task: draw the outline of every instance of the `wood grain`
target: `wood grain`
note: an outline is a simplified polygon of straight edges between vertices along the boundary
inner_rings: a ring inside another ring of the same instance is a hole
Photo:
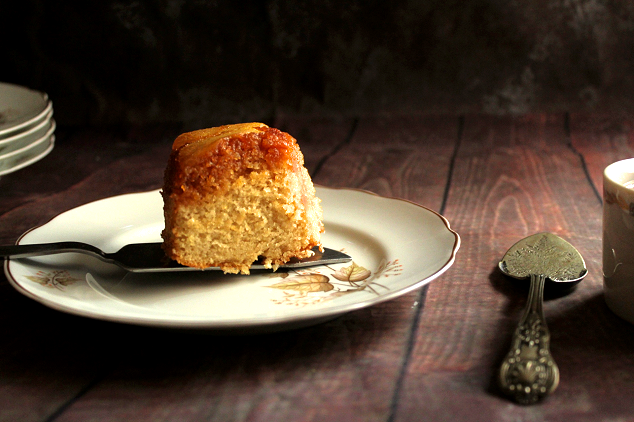
[[[624,342],[632,347],[632,330],[609,312],[601,299],[600,239],[601,235],[601,205],[580,163],[580,158],[568,145],[564,116],[537,116],[517,118],[467,118],[460,149],[457,156],[445,214],[463,238],[463,247],[458,259],[445,280],[430,286],[418,329],[411,364],[408,368],[395,420],[412,420],[423,408],[429,420],[569,420],[595,420],[626,417],[634,409],[616,395],[610,397],[600,391],[627,388],[627,381],[614,385],[634,364],[632,357],[624,353]],[[526,286],[505,278],[495,267],[506,250],[520,238],[541,231],[549,231],[559,234],[577,247],[585,258],[590,273],[578,289],[568,295],[553,298],[545,303],[545,313],[552,335],[551,350],[562,371],[560,388],[541,405],[530,407],[515,406],[500,396],[496,378],[501,359],[508,350],[511,331],[515,328],[526,297]],[[588,398],[601,396],[600,402],[594,403]],[[618,333],[626,333],[626,341]]]
[[[632,154],[632,121],[629,115],[528,115],[519,117],[465,116],[296,117],[280,114],[271,124],[297,137],[314,181],[324,186],[362,189],[385,196],[403,198],[443,213],[463,240],[454,266],[430,285],[388,302],[354,312],[317,326],[281,333],[225,336],[196,331],[161,330],[104,322],[56,312],[20,295],[0,275],[0,421],[120,421],[296,421],[480,421],[503,420],[560,421],[628,420],[634,409],[630,396],[634,366],[634,328],[610,313],[602,299],[600,177],[605,164]],[[170,145],[179,128],[107,128],[60,132],[59,142],[50,157],[14,175],[0,178],[0,242],[11,243],[31,226],[41,224],[58,213],[98,198],[159,188]],[[500,395],[495,378],[527,296],[526,284],[505,279],[495,268],[503,253],[521,237],[540,231],[553,231],[579,248],[591,273],[570,295],[547,290],[546,316],[552,335],[552,352],[562,371],[559,390],[535,407],[516,406]]]

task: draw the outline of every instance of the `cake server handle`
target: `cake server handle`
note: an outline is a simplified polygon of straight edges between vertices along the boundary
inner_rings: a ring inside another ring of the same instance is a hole
[[[118,251],[113,253],[107,253],[92,245],[74,241],[59,242],[38,244],[27,244],[0,246],[0,258],[25,258],[71,252],[91,255],[105,262],[115,264],[124,269],[131,272],[164,272],[201,271],[201,269],[184,266],[168,258],[163,251],[161,242],[129,244],[123,247]],[[312,257],[296,260],[292,260],[280,266],[280,268],[300,268],[349,262],[353,258],[342,252],[327,248],[321,251],[316,247],[312,250],[316,253]],[[251,266],[251,270],[266,270],[263,265],[255,263]],[[204,270],[221,270],[217,267],[211,267]]]

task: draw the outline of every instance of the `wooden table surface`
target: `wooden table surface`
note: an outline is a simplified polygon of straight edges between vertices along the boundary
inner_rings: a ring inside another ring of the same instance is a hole
[[[350,313],[316,326],[271,334],[231,335],[141,327],[91,319],[54,311],[20,294],[0,275],[0,421],[615,421],[634,420],[634,327],[611,313],[603,300],[601,264],[602,170],[610,162],[634,156],[634,118],[629,115],[542,114],[517,117],[465,116],[388,116],[352,118],[279,117],[268,123],[297,137],[315,184],[363,189],[385,196],[408,199],[444,214],[463,241],[453,266],[430,284],[388,302]],[[172,140],[183,127],[77,129],[60,127],[54,151],[42,161],[0,179],[0,244],[14,243],[22,233],[67,210],[101,198],[159,188]],[[544,309],[552,336],[551,351],[561,370],[560,387],[542,402],[531,406],[518,406],[501,395],[496,382],[497,371],[524,306],[527,286],[504,277],[495,267],[506,250],[520,238],[542,231],[557,233],[578,248],[584,257],[590,274],[572,293],[558,297],[548,294]]]

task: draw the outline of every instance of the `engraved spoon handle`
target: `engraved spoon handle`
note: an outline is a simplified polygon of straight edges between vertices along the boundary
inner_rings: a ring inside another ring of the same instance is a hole
[[[542,275],[531,275],[531,281],[529,295],[525,311],[514,333],[511,349],[502,364],[500,371],[500,383],[505,392],[510,395],[518,402],[524,404],[533,404],[555,390],[559,382],[559,370],[549,351],[550,336],[543,313],[543,294],[546,276]]]

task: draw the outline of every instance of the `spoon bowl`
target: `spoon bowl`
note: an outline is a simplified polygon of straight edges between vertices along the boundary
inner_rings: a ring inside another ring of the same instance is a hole
[[[587,274],[587,269],[581,254],[569,243],[560,237],[551,233],[539,233],[522,239],[512,246],[506,253],[498,266],[504,274],[517,279],[527,279],[533,274],[544,274],[548,280],[560,285],[572,286],[578,284]]]

